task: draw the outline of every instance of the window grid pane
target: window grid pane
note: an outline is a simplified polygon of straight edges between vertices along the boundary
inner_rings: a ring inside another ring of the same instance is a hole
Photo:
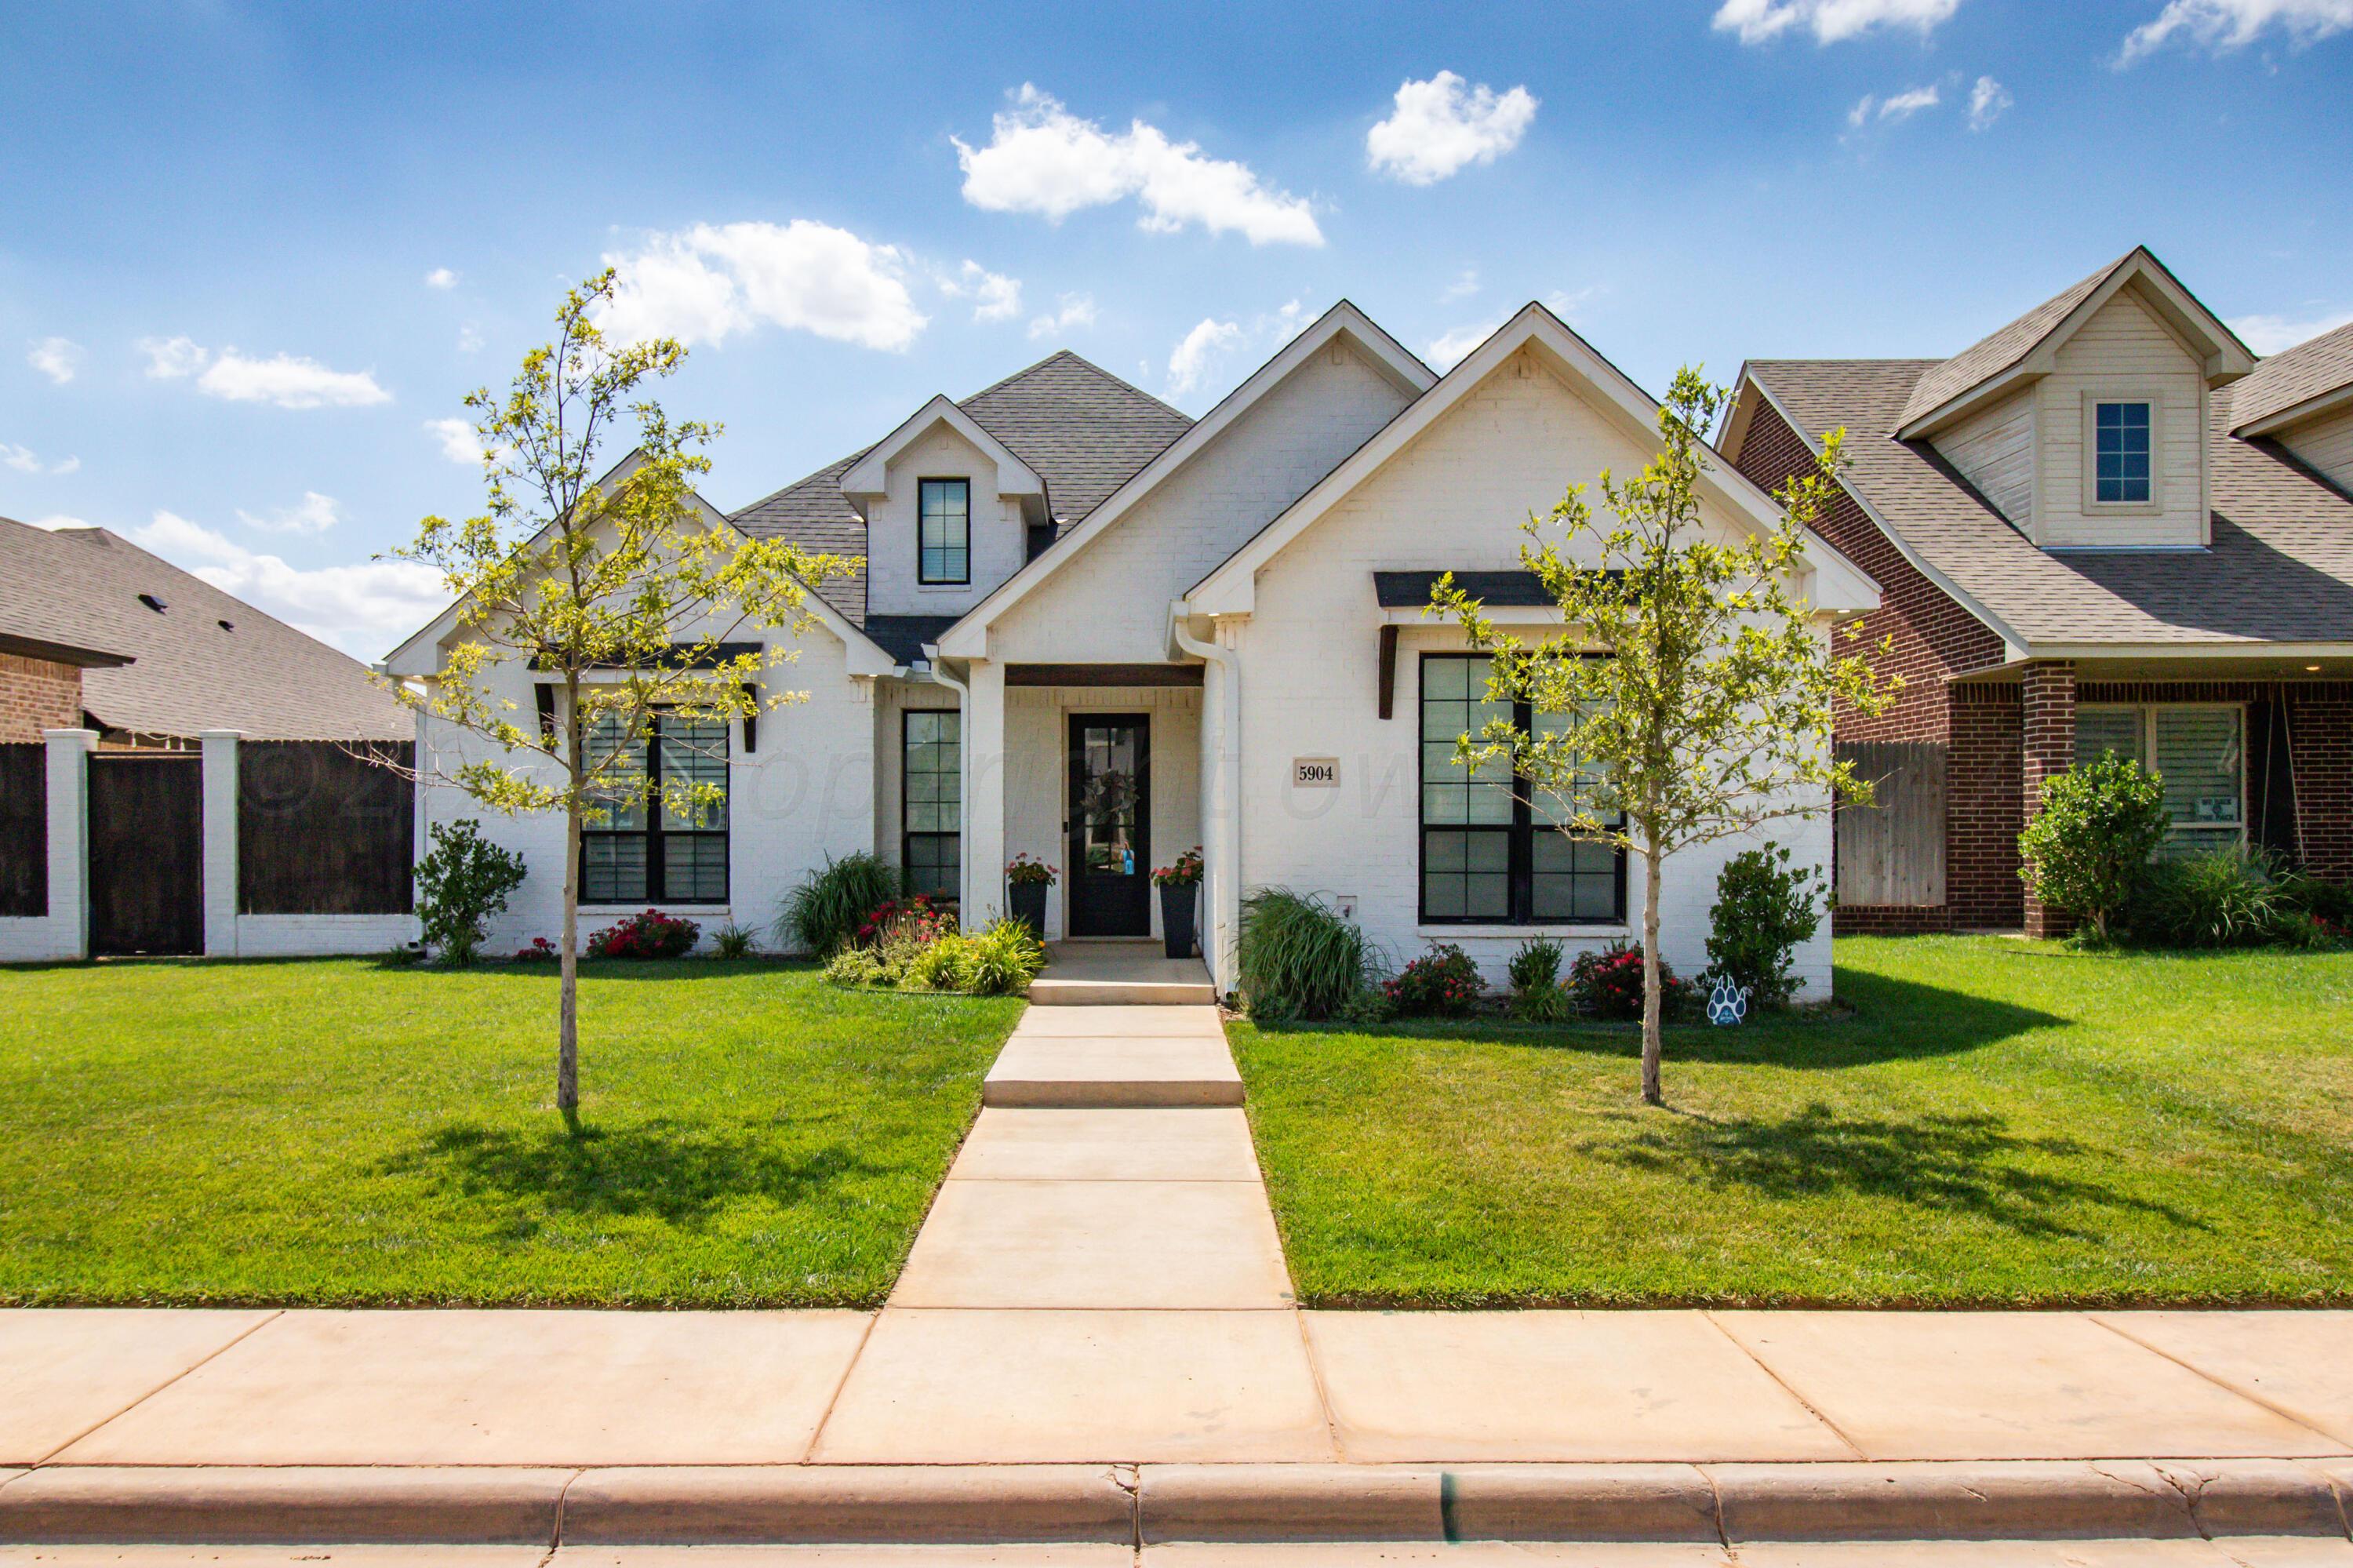
[[[960,715],[951,710],[908,711],[902,717],[902,872],[911,891],[949,899],[957,898],[960,889]]]
[[[626,739],[619,716],[601,714],[590,724],[586,747],[591,761],[617,756],[607,821],[584,827],[582,845],[582,897],[591,904],[634,904],[646,902],[722,903],[729,897],[728,788],[730,728],[726,722],[662,714],[654,715],[652,741]],[[685,797],[697,785],[717,790],[717,797],[697,803]]]
[[[2103,402],[2094,404],[2095,444],[2095,499],[2102,503],[2147,503],[2151,497],[2151,444],[2150,405],[2146,402]]]
[[[969,580],[969,482],[963,480],[925,480],[919,482],[919,580],[925,583],[962,583]]]

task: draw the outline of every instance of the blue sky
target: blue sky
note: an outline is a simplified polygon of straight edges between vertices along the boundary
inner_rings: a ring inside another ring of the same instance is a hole
[[[1669,0],[1618,5],[906,6],[37,5],[0,4],[0,515],[112,527],[363,656],[381,654],[439,599],[413,569],[371,563],[430,513],[476,510],[480,479],[444,422],[542,338],[562,286],[612,259],[632,281],[619,327],[687,336],[693,357],[662,396],[672,414],[723,422],[707,493],[732,509],[874,439],[935,391],[960,396],[1065,345],[1198,414],[1274,349],[1290,324],[1346,296],[1435,363],[1531,298],[1550,301],[1603,352],[1653,390],[1687,360],[1727,379],[1747,355],[1945,355],[2141,241],[2264,351],[2353,314],[2353,0]]]

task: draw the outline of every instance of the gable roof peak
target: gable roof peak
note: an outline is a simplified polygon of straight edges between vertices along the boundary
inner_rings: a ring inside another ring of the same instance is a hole
[[[2264,435],[2353,405],[2353,322],[2349,322],[2259,361],[2253,372],[2232,387],[2231,418],[2233,434],[2243,436]]]

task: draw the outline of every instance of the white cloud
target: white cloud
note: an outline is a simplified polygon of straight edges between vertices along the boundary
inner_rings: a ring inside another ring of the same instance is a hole
[[[1244,334],[1238,323],[1205,317],[1180,340],[1173,350],[1167,366],[1168,389],[1172,396],[1184,396],[1199,386],[1216,359],[1241,344]]]
[[[1539,101],[1521,85],[1499,94],[1484,83],[1471,88],[1453,71],[1442,69],[1427,81],[1406,80],[1395,90],[1392,114],[1369,128],[1366,143],[1369,167],[1409,184],[1425,185],[1451,176],[1471,164],[1487,164],[1516,146],[1535,117]]]
[[[1476,293],[1482,285],[1476,268],[1465,268],[1457,279],[1441,291],[1440,298],[1441,304]]]
[[[1034,318],[1029,324],[1028,334],[1031,339],[1044,339],[1060,335],[1072,330],[1094,325],[1097,319],[1097,307],[1092,295],[1085,293],[1067,293],[1060,296],[1056,311]]]
[[[203,367],[207,357],[206,351],[186,336],[176,336],[167,340],[150,337],[138,339],[135,346],[149,356],[148,376],[159,379],[177,379],[191,376]]]
[[[440,267],[432,270],[426,274],[423,280],[427,287],[445,291],[454,289],[459,280],[459,275],[449,268]]]
[[[31,475],[48,474],[58,476],[70,475],[80,470],[81,462],[78,456],[70,457],[58,462],[45,465],[34,451],[21,445],[0,442],[0,464]]]
[[[281,353],[264,360],[245,355],[230,346],[216,355],[184,335],[169,339],[142,338],[135,345],[149,355],[148,376],[160,379],[195,378],[199,392],[226,400],[268,402],[285,408],[369,406],[391,401],[391,395],[367,372],[337,372],[313,360]]]
[[[278,508],[264,517],[239,509],[236,514],[247,526],[267,532],[302,534],[322,534],[339,522],[338,504],[333,498],[313,491],[306,491],[301,502],[291,506]]]
[[[129,533],[132,542],[189,570],[217,588],[363,660],[376,657],[444,609],[449,596],[439,572],[414,562],[384,561],[317,568],[296,568],[279,556],[254,552],[218,533],[167,511],[157,511],[151,523]]]
[[[1324,239],[1307,201],[1264,185],[1245,164],[1205,157],[1194,143],[1171,143],[1161,131],[1136,119],[1124,132],[1107,133],[1099,123],[1070,114],[1062,103],[1027,82],[1016,92],[1012,107],[994,116],[991,142],[977,149],[952,137],[965,177],[962,192],[968,202],[986,210],[1038,213],[1057,223],[1073,211],[1135,197],[1144,208],[1139,226],[1151,232],[1174,232],[1196,223],[1213,234],[1238,231],[1254,244],[1284,243],[1320,246]]]
[[[1936,106],[1940,101],[1940,90],[1933,84],[1892,95],[1883,100],[1866,93],[1850,111],[1847,118],[1850,127],[1858,128],[1873,120],[1902,122],[1925,109]]]
[[[957,273],[941,276],[937,284],[944,295],[957,299],[972,298],[976,302],[975,322],[990,322],[1009,319],[1020,313],[1022,284],[1016,279],[989,271],[972,260],[965,260]]]
[[[1441,371],[1450,368],[1468,355],[1501,327],[1509,317],[1500,317],[1481,323],[1451,329],[1428,343],[1425,347],[1425,356],[1429,363]]]
[[[456,345],[459,352],[470,354],[480,350],[484,345],[484,340],[477,325],[470,322],[460,326]]]
[[[1818,44],[1835,43],[1882,26],[1909,26],[1925,35],[1957,13],[1961,0],[1725,0],[1713,17],[1715,30],[1736,32],[1742,44],[1759,44],[1801,26],[1811,31]]]
[[[1261,336],[1271,335],[1273,343],[1278,345],[1288,342],[1309,325],[1313,319],[1307,315],[1301,301],[1294,298],[1272,313],[1261,315],[1254,323],[1254,330]]]
[[[470,466],[479,466],[485,456],[475,428],[468,420],[455,417],[428,419],[423,422],[423,429],[433,435],[440,444],[442,454],[450,461]]]
[[[84,350],[77,344],[62,336],[50,336],[36,342],[26,355],[26,364],[49,377],[56,385],[65,385],[73,379],[84,356]]]
[[[2251,314],[2229,319],[2228,325],[2257,355],[2274,355],[2353,322],[2353,311],[2339,311],[2300,319],[2275,314]]]
[[[654,234],[645,249],[633,256],[607,255],[606,261],[619,270],[615,298],[597,321],[606,331],[628,341],[670,335],[687,343],[714,343],[765,323],[809,332],[820,337],[889,351],[905,350],[926,323],[906,287],[904,258],[895,247],[871,243],[846,230],[806,219],[783,225],[762,222],[702,225],[675,234]]]
[[[1968,129],[1975,132],[1986,130],[2014,102],[2012,96],[1997,79],[1988,75],[1980,75],[1971,89],[1968,118]]]
[[[30,521],[29,525],[45,531],[88,528],[93,525],[84,519],[64,514],[52,514]]]
[[[2157,16],[2135,29],[2125,38],[2116,63],[2126,67],[2179,37],[2218,52],[2242,48],[2276,26],[2295,47],[2300,48],[2353,27],[2353,0],[2170,0]]]

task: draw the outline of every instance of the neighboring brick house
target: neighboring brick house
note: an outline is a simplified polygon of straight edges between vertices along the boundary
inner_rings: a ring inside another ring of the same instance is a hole
[[[1720,447],[1743,472],[1767,488],[1812,463],[1827,431],[1845,430],[1843,486],[1819,531],[1881,584],[1885,608],[1866,620],[1870,641],[1894,644],[1880,666],[1906,683],[1889,712],[1839,719],[1841,746],[1920,773],[1931,786],[1891,789],[1903,803],[1841,821],[1838,927],[1844,932],[2012,928],[2050,935],[2063,923],[2027,895],[2016,842],[2048,777],[2105,749],[2135,756],[2165,774],[2174,846],[2246,844],[2335,879],[2353,879],[2353,326],[2260,362],[2145,249],[2137,249],[1948,360],[1756,360],[1744,366]]]
[[[107,747],[193,748],[205,730],[237,730],[252,739],[400,741],[410,737],[408,714],[360,662],[101,528],[44,530],[0,517],[0,742],[37,742],[47,729],[90,728]]]

